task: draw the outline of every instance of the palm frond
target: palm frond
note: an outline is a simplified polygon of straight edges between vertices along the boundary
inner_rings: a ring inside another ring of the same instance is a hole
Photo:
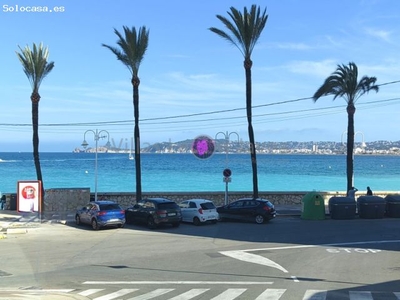
[[[137,76],[139,69],[141,63],[143,59],[148,47],[149,37],[149,30],[147,30],[145,26],[139,28],[138,33],[135,27],[130,28],[124,25],[123,30],[123,34],[116,29],[114,29],[114,33],[117,35],[118,39],[116,43],[120,47],[115,47],[104,44],[101,45],[107,48],[116,55],[117,59],[121,61],[125,66],[127,66],[132,75]]]
[[[358,82],[358,70],[357,65],[353,62],[351,62],[347,65],[338,65],[336,71],[331,74],[325,81],[313,96],[313,100],[316,101],[323,96],[332,95],[334,96],[333,100],[339,97],[344,98],[349,105],[353,105],[359,97],[371,90],[378,91],[378,86],[375,85],[376,79],[375,77],[369,77],[365,76]]]
[[[54,67],[54,62],[48,62],[49,52],[48,48],[44,47],[41,42],[38,47],[34,42],[32,50],[28,45],[23,48],[19,46],[20,52],[15,52],[22,65],[23,70],[31,84],[32,90],[37,92],[43,79],[49,74]]]
[[[214,27],[208,29],[221,37],[227,40],[238,48],[246,59],[250,59],[253,50],[266,24],[268,17],[266,13],[266,8],[261,15],[261,9],[255,5],[252,5],[249,12],[245,6],[243,12],[243,13],[232,6],[227,13],[232,21],[232,22],[225,17],[218,15],[216,16],[224,25],[227,29],[229,33]]]

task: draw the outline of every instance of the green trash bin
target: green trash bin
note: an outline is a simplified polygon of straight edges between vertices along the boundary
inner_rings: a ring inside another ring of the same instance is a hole
[[[310,192],[303,197],[302,202],[302,212],[301,217],[302,219],[313,220],[321,220],[325,219],[325,205],[323,197],[319,194],[315,192]]]

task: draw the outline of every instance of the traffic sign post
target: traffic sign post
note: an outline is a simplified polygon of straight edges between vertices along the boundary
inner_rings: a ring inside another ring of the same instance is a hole
[[[225,182],[225,197],[224,202],[226,206],[228,203],[228,183],[231,182],[231,177],[232,173],[230,169],[227,168],[223,170],[223,182]]]

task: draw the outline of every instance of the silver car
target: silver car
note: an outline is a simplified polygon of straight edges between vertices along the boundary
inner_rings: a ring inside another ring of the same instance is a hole
[[[188,222],[192,223],[197,226],[203,223],[208,222],[215,224],[219,218],[219,215],[217,211],[216,207],[212,201],[204,199],[192,199],[186,200],[181,202],[179,206],[180,206],[182,215],[182,222]]]

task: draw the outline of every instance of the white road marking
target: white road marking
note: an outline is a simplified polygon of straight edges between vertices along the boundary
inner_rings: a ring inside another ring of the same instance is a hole
[[[152,299],[167,293],[172,291],[175,289],[157,289],[155,290],[150,292],[142,295],[127,299],[128,300],[147,300]]]
[[[81,284],[94,285],[134,285],[138,284],[151,285],[155,285],[174,284],[181,285],[179,284],[198,285],[254,285],[258,285],[273,284],[273,282],[267,282],[239,281],[86,281]]]
[[[327,291],[325,290],[307,290],[303,298],[303,300],[325,300],[327,295]]]
[[[358,245],[369,244],[374,244],[395,243],[400,243],[400,240],[383,240],[379,241],[373,241],[355,242],[335,243],[329,244],[309,245],[300,245],[290,246],[276,247],[264,248],[250,249],[240,250],[246,252],[266,251],[281,250],[285,250],[303,248],[327,247],[334,246]]]
[[[287,289],[266,289],[263,293],[258,296],[255,300],[278,300],[283,295],[286,290]]]
[[[179,295],[168,300],[188,300],[193,298],[204,293],[210,289],[191,289],[189,291]]]
[[[238,251],[221,251],[220,253],[226,256],[227,256],[243,261],[275,268],[285,273],[289,272],[284,268],[278,264],[271,260],[265,257],[259,255],[248,253],[244,251],[240,250],[236,250]]]
[[[94,300],[111,300],[120,297],[138,290],[139,289],[122,289],[112,293],[99,297],[92,299]]]
[[[338,246],[353,245],[372,244],[395,243],[399,243],[400,240],[382,240],[380,241],[373,241],[357,242],[335,243],[331,244],[309,245],[300,245],[290,246],[276,247],[266,248],[248,249],[240,250],[224,251],[220,251],[219,253],[239,260],[270,267],[278,269],[285,273],[289,273],[285,268],[269,259],[260,255],[253,254],[247,253],[250,252],[269,251],[280,250],[297,249],[306,248],[327,247]],[[380,251],[371,251],[375,253]],[[369,251],[372,249],[367,249]]]
[[[217,296],[209,300],[232,300],[236,298],[246,291],[248,289],[228,289],[224,291],[224,292]]]
[[[400,292],[395,292],[394,295],[398,298],[396,299],[400,300]]]
[[[297,283],[300,282],[297,278],[296,276],[292,276],[290,277],[294,280],[293,281]]]
[[[89,289],[84,291],[83,291],[79,293],[78,294],[82,296],[88,296],[93,294],[104,290],[105,289]]]
[[[349,299],[352,300],[373,300],[372,293],[368,291],[349,291]]]

